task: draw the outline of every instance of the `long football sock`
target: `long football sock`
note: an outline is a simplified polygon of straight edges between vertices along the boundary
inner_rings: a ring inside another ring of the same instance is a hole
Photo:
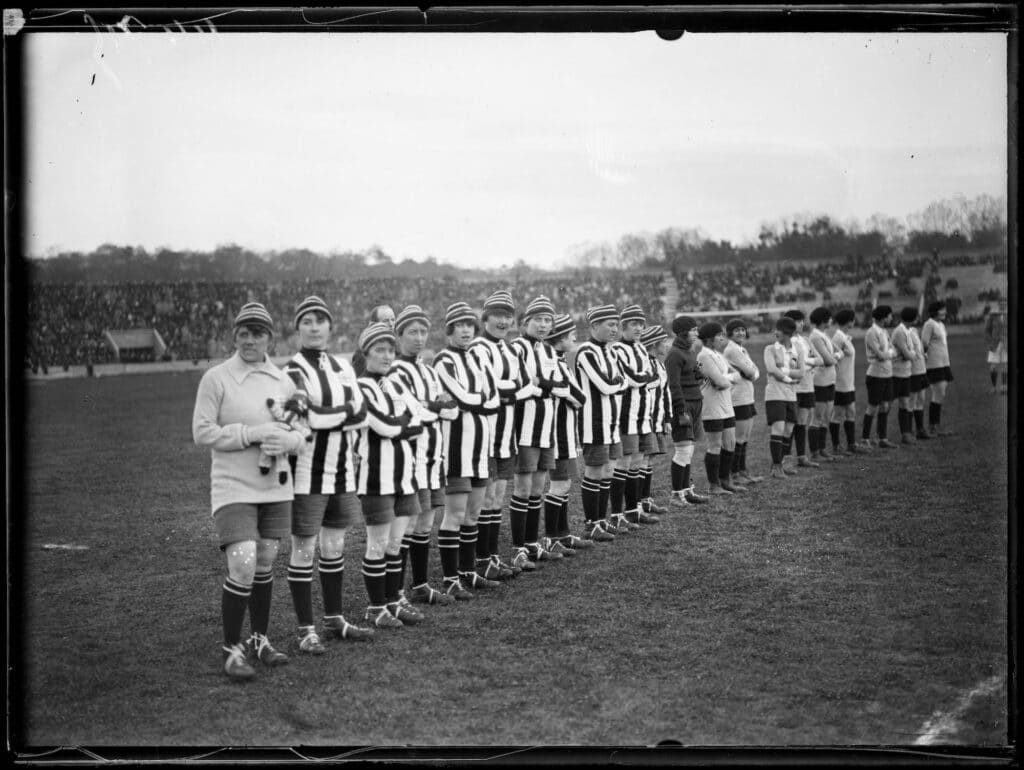
[[[914,409],[913,412],[913,418],[917,432],[924,432],[924,413],[923,409]]]
[[[588,523],[599,519],[599,513],[600,483],[598,479],[592,479],[584,476],[581,482],[581,502],[585,519]]]
[[[459,534],[459,545],[458,570],[460,574],[473,572],[475,568],[476,544],[478,536],[477,526],[475,524],[469,525],[464,524],[460,527]]]
[[[719,468],[718,473],[718,480],[724,484],[729,484],[732,465],[733,452],[724,448],[720,452]]]
[[[719,483],[719,468],[720,458],[719,454],[706,453],[704,459],[707,476],[710,486],[717,486]]]
[[[409,551],[409,556],[412,585],[418,586],[428,582],[430,533],[412,533]]]
[[[602,478],[600,484],[599,511],[599,519],[605,519],[608,513],[610,501],[612,478]]]
[[[321,556],[318,567],[323,598],[324,616],[342,615],[342,591],[344,571],[344,554],[334,559],[328,559]]]
[[[296,615],[298,625],[303,626],[313,625],[312,593],[311,589],[314,569],[312,565],[300,566],[289,564],[287,571],[288,585]]]
[[[856,443],[856,424],[854,420],[844,420],[843,425],[847,446],[852,448]]]
[[[616,468],[612,477],[610,487],[610,511],[613,515],[618,513],[622,513],[625,493],[625,488],[627,477],[627,470]]]
[[[771,460],[773,465],[777,465],[781,464],[783,459],[784,437],[777,435],[771,435],[769,444]]]
[[[385,598],[388,603],[396,602],[399,598],[399,592],[402,586],[401,554],[391,554],[385,553]]]
[[[256,573],[253,583],[249,606],[250,614],[250,624],[252,633],[266,635],[268,629],[274,578],[273,572]]]
[[[545,536],[549,538],[557,537],[558,532],[562,498],[549,492],[544,496],[544,522]]]
[[[509,509],[511,539],[513,547],[521,547],[525,544],[526,524],[528,504],[528,498],[513,495],[510,500]]]
[[[387,570],[385,558],[372,559],[364,555],[362,563],[362,572],[368,596],[368,603],[373,606],[382,606],[386,604],[386,578]]]
[[[542,501],[541,497],[537,496],[530,496],[528,499],[528,504],[526,522],[525,539],[526,543],[537,543],[539,536],[539,531]]]
[[[877,416],[877,429],[876,429],[879,440],[887,439],[887,420],[888,412],[884,412],[880,411]]]
[[[459,575],[459,554],[460,550],[459,531],[442,529],[438,533],[438,547],[443,577],[447,580],[457,580]]]
[[[796,447],[796,453],[799,458],[806,454],[806,426],[798,424],[794,426],[794,432],[793,434]]]
[[[832,444],[834,450],[838,450],[840,445],[841,431],[841,426],[839,422],[830,422],[828,428]]]
[[[871,434],[872,425],[874,418],[872,414],[865,414],[863,418],[862,439],[865,441],[869,441]]]
[[[232,646],[239,643],[246,610],[250,604],[251,586],[245,586],[232,580],[229,576],[224,582],[222,590],[222,620],[225,646]]]
[[[684,484],[684,466],[678,464],[673,461],[670,465],[671,485],[673,492],[685,490],[686,486]]]

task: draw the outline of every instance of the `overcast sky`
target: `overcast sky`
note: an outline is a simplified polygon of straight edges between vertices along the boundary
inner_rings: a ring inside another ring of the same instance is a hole
[[[258,251],[304,247],[323,252],[379,246],[397,259],[433,257],[460,265],[563,262],[573,245],[668,227],[699,227],[710,237],[740,242],[755,239],[760,223],[803,212],[864,219],[877,211],[902,218],[936,199],[1006,193],[1006,42],[1003,34],[688,34],[672,43],[645,32],[632,34],[33,34],[27,39],[28,253],[93,249],[102,243],[208,250],[231,241]]]

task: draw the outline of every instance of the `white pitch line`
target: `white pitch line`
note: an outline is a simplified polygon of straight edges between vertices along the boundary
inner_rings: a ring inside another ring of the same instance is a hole
[[[942,742],[951,742],[952,737],[957,733],[962,719],[970,707],[977,698],[990,695],[997,691],[1002,684],[1003,676],[997,675],[984,681],[973,689],[961,696],[953,710],[945,713],[937,711],[925,722],[914,745],[932,745]]]

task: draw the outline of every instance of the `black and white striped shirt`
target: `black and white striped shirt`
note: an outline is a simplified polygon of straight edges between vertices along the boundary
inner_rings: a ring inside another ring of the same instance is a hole
[[[584,445],[600,445],[620,442],[617,395],[625,384],[618,366],[608,349],[608,345],[592,339],[579,345],[576,352],[575,365],[580,386],[586,397],[581,413],[581,437]]]
[[[333,408],[350,403],[354,411],[332,427],[314,431],[311,451],[306,451],[292,457],[295,494],[333,494],[356,491],[356,465],[352,450],[357,430],[365,424],[366,409],[362,395],[357,385],[355,372],[347,361],[319,350],[303,349],[287,362],[284,370],[294,382],[297,389],[306,392],[311,409],[322,407]]]
[[[489,478],[488,462],[491,443],[489,417],[499,406],[499,397],[490,372],[482,368],[478,358],[467,349],[450,346],[436,354],[433,364],[441,385],[458,403],[460,415],[453,420],[443,422],[442,429],[447,475],[452,478]]]
[[[406,394],[403,386],[380,375],[369,373],[358,379],[367,407],[367,425],[360,430],[355,452],[359,456],[357,493],[362,496],[401,495],[414,494],[417,490],[415,479],[415,450],[411,441],[400,437],[404,427],[400,417],[410,411],[406,401]]]
[[[418,412],[424,424],[424,431],[413,440],[416,450],[416,462],[415,475],[418,489],[441,489],[444,485],[444,454],[442,421],[454,419],[458,414],[457,410],[442,410],[436,414],[425,408],[427,404],[440,398],[441,386],[435,371],[418,358],[399,356],[393,364],[387,378],[396,379],[414,399],[419,408]]]
[[[568,386],[568,395],[561,398],[556,398],[555,419],[554,418],[555,434],[554,448],[555,459],[573,459],[578,456],[577,446],[580,441],[579,421],[578,415],[586,400],[586,395],[580,387],[576,377],[568,366],[563,355],[558,353],[558,367]]]
[[[611,353],[615,356],[627,385],[621,395],[619,419],[619,426],[622,434],[641,434],[650,432],[649,394],[648,386],[654,383],[646,383],[646,377],[652,373],[649,354],[640,342],[615,341],[608,346]]]
[[[651,427],[653,433],[663,433],[665,423],[673,424],[674,419],[671,398],[669,393],[667,371],[663,363],[651,355],[651,362],[654,370],[658,375],[656,387],[652,392]]]
[[[519,357],[505,340],[493,337],[485,332],[471,343],[470,350],[477,356],[482,368],[492,373],[499,396],[503,402],[496,413],[490,417],[491,439],[490,456],[497,458],[510,458],[516,454],[517,437],[515,427],[515,409],[517,403],[533,395],[536,391],[524,375]]]
[[[517,433],[517,443],[522,446],[548,448],[552,447],[555,409],[555,398],[565,395],[567,385],[561,377],[556,351],[546,342],[524,335],[513,340],[511,346],[520,360],[525,379],[538,386],[541,379],[554,381],[556,385],[549,396],[537,395],[516,402],[515,409]]]

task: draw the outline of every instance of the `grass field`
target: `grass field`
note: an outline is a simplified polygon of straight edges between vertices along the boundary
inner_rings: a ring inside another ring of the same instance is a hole
[[[170,374],[59,381],[27,385],[16,614],[13,618],[15,748],[62,746],[338,746],[651,745],[670,739],[692,746],[910,745],[945,718],[935,742],[996,747],[1007,743],[1007,397],[989,394],[981,341],[972,337],[950,337],[955,373],[945,420],[956,435],[760,484],[754,494],[668,514],[661,523],[523,577],[457,608],[429,608],[429,622],[359,644],[333,642],[326,657],[299,658],[244,685],[227,681],[220,668],[220,588],[225,572],[208,511],[209,456],[191,442],[190,419],[198,375]],[[278,563],[271,638],[291,652],[294,618],[285,578],[286,546]],[[366,604],[360,573],[363,537],[354,529],[347,546],[345,613],[358,616]],[[749,452],[752,469],[765,471],[768,463],[766,427],[759,416]],[[668,457],[656,464],[655,497],[667,501]],[[700,447],[693,471],[699,486],[705,483]],[[582,519],[574,487],[570,517]],[[81,545],[83,550],[46,549],[46,545]]]

